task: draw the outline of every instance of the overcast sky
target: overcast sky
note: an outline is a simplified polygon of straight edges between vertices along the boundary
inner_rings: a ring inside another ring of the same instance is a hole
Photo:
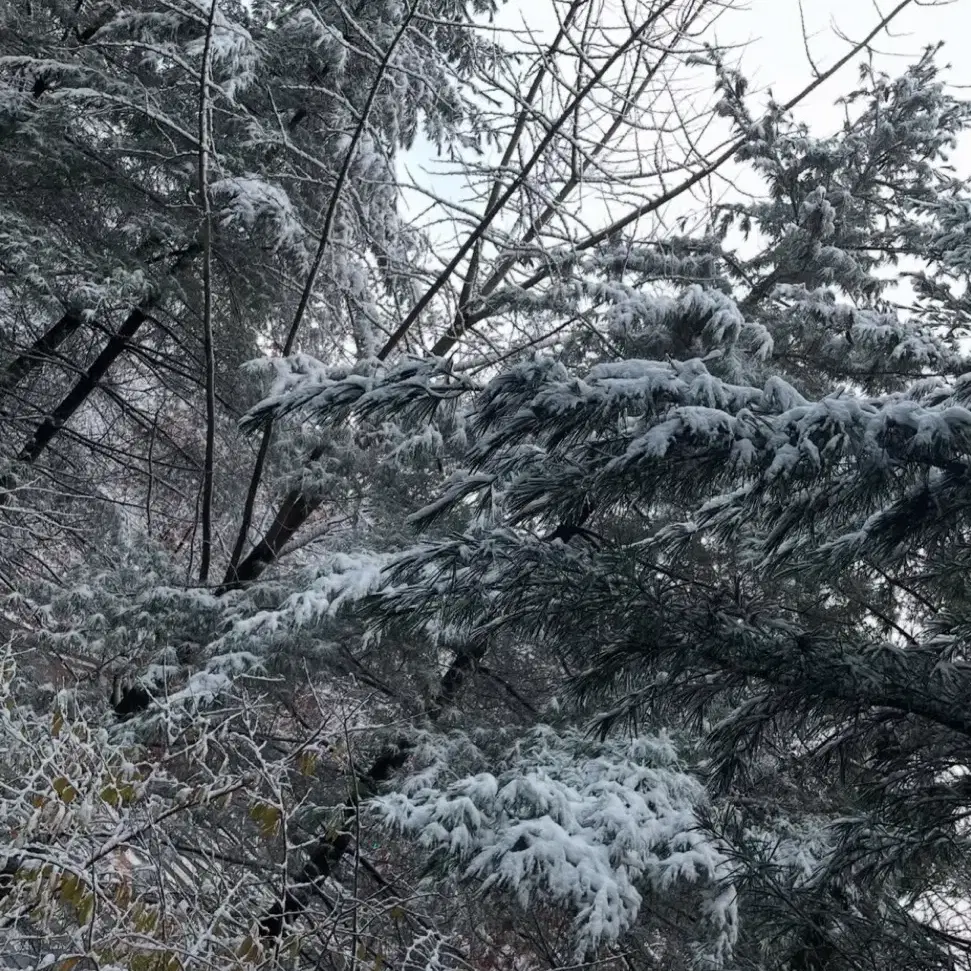
[[[820,71],[825,71],[859,41],[901,0],[803,0],[801,11],[799,0],[735,0],[718,20],[711,41],[735,48],[741,69],[750,82],[750,105],[757,115],[770,87],[777,100],[783,103],[813,80],[813,62]],[[946,43],[938,63],[953,65],[946,76],[953,84],[967,87],[966,97],[971,98],[971,59],[966,56],[967,40],[971,33],[971,0],[943,3],[932,0],[915,0],[893,20],[890,31],[881,33],[873,42],[876,66],[894,76],[915,60],[926,47],[942,40]],[[838,129],[844,116],[833,101],[856,85],[860,54],[798,106],[795,114],[821,136]],[[448,198],[464,199],[463,180],[448,178],[449,167],[436,162],[434,148],[420,141],[402,160],[416,180]],[[524,31],[524,22],[535,36],[555,33],[557,22],[552,10],[559,0],[508,0],[496,23],[506,31]],[[717,197],[734,191],[728,181],[737,179],[738,172],[726,166],[710,187]],[[971,136],[952,159],[959,171],[971,175]],[[620,212],[607,212],[599,219],[586,200],[582,212],[593,222],[608,222]],[[405,197],[416,215],[428,204],[424,196]],[[704,72],[703,90],[708,98],[710,72]],[[803,21],[809,42],[803,39]]]
[[[772,87],[778,99],[784,100],[803,86],[812,77],[802,33],[798,0],[748,0],[746,6],[721,18],[717,28],[719,42],[748,45],[742,56],[742,67],[756,88]],[[971,88],[971,60],[967,56],[967,42],[971,32],[971,0],[957,0],[947,5],[913,4],[896,17],[890,29],[873,43],[879,55],[879,66],[892,74],[906,66],[926,46],[942,40],[946,43],[939,61],[952,64],[948,79]],[[845,54],[848,45],[838,37],[837,30],[854,42],[861,40],[900,0],[802,0],[810,53],[821,71]],[[839,124],[839,115],[831,105],[854,79],[857,59],[817,92],[799,109],[802,117]],[[971,146],[964,146],[964,157],[968,159]]]
[[[801,23],[805,22],[809,54],[822,72],[846,53],[850,45],[840,34],[853,43],[863,39],[901,0],[803,0],[800,11],[800,0],[735,0],[717,22],[713,41],[739,48],[741,67],[755,91],[771,87],[777,99],[783,102],[813,79]],[[895,75],[927,46],[944,40],[945,46],[939,61],[953,65],[949,74],[954,83],[968,86],[971,98],[971,59],[967,55],[968,39],[971,35],[971,0],[953,0],[949,3],[932,0],[912,0],[911,5],[896,16],[890,28],[873,41],[879,67]],[[799,110],[802,117],[838,125],[842,117],[832,103],[855,81],[857,64],[863,59],[858,56],[830,81],[818,89]],[[527,23],[534,29],[543,26],[556,29],[550,0],[508,0],[496,23],[511,28]]]

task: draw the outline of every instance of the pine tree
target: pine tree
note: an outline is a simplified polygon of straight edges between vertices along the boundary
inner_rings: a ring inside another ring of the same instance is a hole
[[[957,920],[965,882],[966,616],[963,509],[968,457],[964,294],[969,270],[960,241],[969,212],[967,190],[946,167],[947,152],[968,125],[970,108],[945,89],[930,53],[898,79],[865,70],[840,133],[818,139],[774,105],[762,121],[749,117],[742,79],[715,60],[724,111],[745,138],[738,154],[766,183],[765,199],[724,208],[706,236],[655,243],[631,237],[569,262],[543,293],[519,298],[521,311],[565,313],[573,305],[596,325],[565,334],[560,352],[513,363],[468,396],[466,458],[440,496],[411,518],[416,525],[445,530],[396,558],[377,604],[388,637],[433,638],[455,646],[453,664],[473,649],[473,665],[520,652],[562,663],[570,675],[575,720],[592,717],[606,739],[678,725],[713,801],[696,805],[697,826],[725,862],[709,869],[706,914],[719,914],[722,931],[698,960],[724,960],[736,930],[734,908],[713,903],[737,893],[740,933],[732,959],[738,967],[851,968],[870,958],[888,966],[949,968],[962,961],[969,939]],[[553,769],[547,752],[518,744],[503,776],[425,770],[378,804],[388,819],[457,861],[460,873],[576,908],[580,941],[603,943],[603,917],[559,869],[564,859],[583,866],[573,829],[545,834],[530,819],[559,821],[570,800],[557,787],[583,764]],[[376,407],[420,411],[435,385],[416,388],[413,369],[395,373],[351,402],[336,383],[311,381],[265,406],[278,414],[293,408],[329,421]],[[634,898],[605,890],[617,932],[631,927]],[[657,871],[639,861],[641,887],[661,881],[668,848]],[[611,846],[617,837],[600,816],[592,844]],[[760,250],[731,245],[733,225],[756,238]]]
[[[715,50],[705,54],[734,141],[704,160],[655,157],[664,176],[630,169],[648,129],[663,143],[666,105],[717,2],[627,3],[622,9],[567,3],[556,35],[513,57],[478,27],[495,11],[490,3],[253,4],[139,1],[120,8],[33,2],[0,13],[0,179],[0,303],[5,357],[2,581],[12,590],[2,619],[17,653],[0,664],[0,817],[13,839],[0,864],[0,921],[14,961],[70,971],[81,959],[138,969],[303,964],[338,969],[555,968],[590,959],[630,967],[856,967],[871,956],[889,966],[951,967],[967,935],[949,921],[961,897],[961,498],[965,190],[942,163],[969,110],[940,84],[930,55],[896,81],[864,70],[843,132],[817,139],[779,104],[754,120],[742,79]],[[432,195],[450,228],[426,234],[403,215],[400,152],[421,132],[466,175],[468,199]],[[763,198],[714,210],[703,233],[661,234],[646,219],[733,158],[765,180]],[[612,225],[589,227],[583,209],[593,193],[623,207]]]

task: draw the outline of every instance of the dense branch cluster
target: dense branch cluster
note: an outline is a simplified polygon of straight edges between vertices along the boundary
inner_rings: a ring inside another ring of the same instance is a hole
[[[969,597],[971,193],[948,157],[971,125],[971,104],[949,88],[935,48],[892,77],[866,45],[910,6],[901,2],[844,58],[787,103],[760,103],[727,52],[709,45],[717,0],[555,1],[547,30],[510,34],[492,0],[275,1],[149,0],[94,5],[31,0],[0,11],[0,572],[4,651],[0,660],[0,964],[13,967],[147,971],[303,966],[348,971],[524,971],[577,967],[854,971],[865,966],[940,971],[969,967],[967,831],[971,682]],[[817,132],[798,120],[801,97],[867,53],[837,131]],[[698,191],[716,170],[756,190],[715,199]],[[415,152],[437,159],[432,180],[412,176]]]

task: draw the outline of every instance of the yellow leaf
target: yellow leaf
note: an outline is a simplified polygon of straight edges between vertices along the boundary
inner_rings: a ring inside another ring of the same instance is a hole
[[[52,787],[63,802],[69,804],[77,798],[78,792],[65,777],[61,776],[53,779]]]
[[[94,910],[95,899],[93,893],[82,893],[75,904],[75,908],[79,924],[87,924],[93,914]]]
[[[142,904],[136,904],[132,917],[132,924],[135,929],[142,933],[150,934],[154,932],[157,926],[158,920],[158,915],[151,909]]]
[[[405,915],[405,911],[401,906],[396,904],[390,910],[390,915],[392,919],[397,920],[402,919]]]
[[[79,962],[81,957],[73,957],[60,961],[56,966],[58,971],[72,971]]]
[[[122,881],[118,886],[114,895],[114,900],[119,909],[126,910],[130,904],[132,898],[131,885],[126,881]]]
[[[109,784],[101,790],[101,798],[108,804],[116,808],[120,806],[122,801],[121,796],[118,790],[113,784]]]
[[[108,782],[101,791],[101,798],[107,803],[116,808],[129,805],[135,801],[137,793],[134,784],[130,782],[125,782],[115,779]]]
[[[299,770],[302,775],[308,777],[314,775],[316,770],[317,756],[313,751],[305,750],[300,756],[298,764]]]
[[[75,874],[68,873],[63,876],[59,882],[59,887],[61,898],[68,903],[76,903],[81,897],[83,890],[81,883]]]
[[[258,803],[250,809],[249,815],[259,824],[261,835],[266,839],[270,839],[276,834],[281,817],[281,812],[278,807],[265,803]]]
[[[59,736],[64,725],[64,717],[62,712],[56,711],[53,718],[52,725],[52,734],[55,738]]]
[[[243,961],[250,963],[255,963],[261,958],[262,948],[252,935],[247,935],[242,941],[237,951],[237,956]]]

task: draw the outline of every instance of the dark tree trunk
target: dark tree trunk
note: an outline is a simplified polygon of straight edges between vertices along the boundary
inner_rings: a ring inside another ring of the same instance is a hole
[[[30,465],[37,459],[92,392],[114,363],[124,352],[128,343],[148,318],[146,310],[137,306],[128,316],[119,329],[109,340],[103,350],[61,401],[40,424],[17,456],[18,461]]]
[[[275,561],[286,544],[323,502],[320,498],[309,498],[297,487],[289,492],[281,505],[272,523],[264,535],[254,546],[246,557],[235,567],[231,565],[217,593],[222,593],[243,588],[258,578],[270,563]]]
[[[159,298],[155,295],[142,300],[129,314],[117,332],[111,336],[101,352],[61,401],[38,426],[18,455],[18,461],[30,465],[38,458],[97,386],[117,359],[124,353],[130,341],[148,318],[148,314]],[[200,246],[194,243],[185,248],[167,271],[168,276],[174,276],[200,252]],[[50,329],[42,340],[51,335],[52,339],[57,338],[58,329],[65,326],[66,315]],[[63,334],[58,341],[62,341],[68,334]]]
[[[7,366],[0,377],[0,394],[9,393],[34,370],[43,364],[61,344],[81,326],[82,318],[74,312],[67,312],[53,325]]]
[[[306,905],[300,898],[301,892],[312,887],[320,880],[333,876],[342,859],[353,844],[352,825],[363,800],[372,795],[405,764],[413,747],[412,741],[402,737],[379,753],[366,771],[355,771],[351,795],[343,810],[343,825],[339,832],[321,837],[312,846],[293,890],[287,890],[282,903],[279,899],[260,922],[263,937],[272,940],[281,936],[287,923],[301,913]],[[433,723],[447,707],[455,701],[469,674],[476,669],[487,648],[485,642],[469,643],[458,650],[442,679],[438,691],[426,705],[425,713]]]

